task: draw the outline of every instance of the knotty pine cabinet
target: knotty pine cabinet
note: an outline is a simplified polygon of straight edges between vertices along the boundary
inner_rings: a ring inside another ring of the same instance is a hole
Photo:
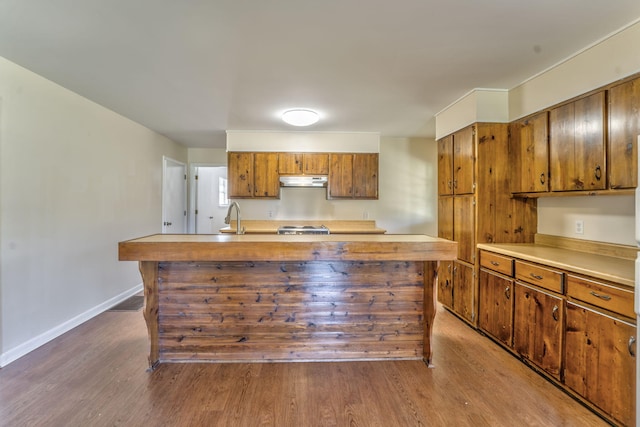
[[[378,163],[379,161],[377,153],[330,153],[329,158],[328,198],[333,199],[378,199]]]
[[[478,327],[506,348],[523,358],[572,394],[576,395],[596,411],[614,423],[626,426],[635,425],[636,329],[632,290],[624,286],[481,249]]]
[[[510,192],[515,193],[547,192],[549,188],[549,166],[548,143],[548,112],[544,111],[510,123],[509,134],[511,174],[510,179]]]
[[[511,242],[531,242],[536,231],[536,199],[512,199],[509,191],[508,125],[500,123],[477,123],[438,140],[438,185],[439,189],[438,212],[438,236],[458,241],[458,259],[455,263],[442,265],[441,270],[452,270],[451,276],[438,276],[439,301],[445,306],[474,326],[477,324],[478,286],[479,266],[476,243]]]
[[[270,198],[275,199],[279,197],[278,153],[264,152],[228,152],[228,189],[230,198]]]
[[[328,175],[329,171],[329,153],[279,153],[278,168],[280,175]]]
[[[611,189],[633,188],[637,187],[637,139],[640,134],[640,77],[612,86],[609,90],[609,146],[608,159],[609,185]]]

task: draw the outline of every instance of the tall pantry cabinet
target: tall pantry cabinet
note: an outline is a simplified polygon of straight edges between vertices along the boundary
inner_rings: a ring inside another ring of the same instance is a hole
[[[438,272],[438,301],[468,323],[477,326],[479,256],[476,243],[525,243],[533,241],[537,224],[535,199],[512,199],[509,187],[509,142],[508,123],[476,123],[438,140],[438,236],[458,242],[458,260],[451,262],[441,262]]]

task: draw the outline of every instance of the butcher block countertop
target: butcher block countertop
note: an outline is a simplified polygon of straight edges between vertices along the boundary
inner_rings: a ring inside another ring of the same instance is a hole
[[[635,259],[638,249],[630,246],[618,245],[598,242],[584,241],[578,239],[560,238],[555,236],[537,235],[535,243],[525,244],[477,244],[478,248],[517,258],[600,279],[635,288]]]
[[[282,260],[295,261],[319,260],[324,261],[336,260],[355,261],[434,261],[455,259],[457,255],[457,242],[425,235],[389,234],[351,234],[317,235],[235,234],[203,235],[187,234],[183,235],[163,234],[156,234],[119,243],[119,260],[124,261],[278,261]]]
[[[376,226],[375,220],[242,220],[241,225],[245,230],[245,234],[275,234],[280,226],[293,225],[306,225],[319,226],[323,225],[328,228],[331,234],[383,234],[387,231]],[[220,229],[221,233],[236,233],[236,221],[232,220],[230,226]]]

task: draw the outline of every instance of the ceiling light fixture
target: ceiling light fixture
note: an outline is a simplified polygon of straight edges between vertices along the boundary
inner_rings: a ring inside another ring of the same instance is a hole
[[[317,112],[307,109],[291,109],[284,112],[282,116],[283,121],[291,125],[296,126],[307,126],[311,125],[315,123],[319,120],[319,116]]]

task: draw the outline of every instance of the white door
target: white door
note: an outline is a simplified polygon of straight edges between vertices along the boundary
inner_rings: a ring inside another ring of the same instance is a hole
[[[225,227],[224,220],[228,207],[228,200],[226,200],[226,190],[227,170],[227,166],[200,166],[195,168],[196,177],[195,178],[195,233],[200,234],[217,234],[221,228]]]
[[[162,233],[183,234],[187,232],[187,211],[186,166],[185,164],[163,156],[163,181],[162,204]]]

